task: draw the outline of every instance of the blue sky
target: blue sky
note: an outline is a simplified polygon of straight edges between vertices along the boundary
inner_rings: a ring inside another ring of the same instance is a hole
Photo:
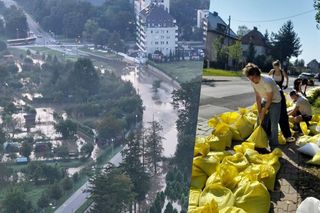
[[[297,33],[300,38],[300,42],[302,45],[302,54],[297,58],[302,59],[307,63],[313,59],[317,59],[318,63],[320,60],[320,29],[317,30],[315,18],[316,11],[309,12],[309,13],[291,18],[279,20],[280,21],[264,22],[260,22],[262,21],[278,19],[293,16],[313,9],[313,0],[281,0],[279,1],[273,0],[210,0],[210,11],[216,11],[226,23],[230,14],[231,18],[231,29],[236,33],[239,25],[244,25],[251,29],[255,26],[264,34],[267,29],[270,35],[273,32],[277,32],[287,20],[291,20],[293,23],[295,32]],[[249,21],[251,22],[244,22]]]

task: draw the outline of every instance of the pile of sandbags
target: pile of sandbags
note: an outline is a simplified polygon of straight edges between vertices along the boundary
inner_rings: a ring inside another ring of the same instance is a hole
[[[258,208],[260,212],[269,212],[270,204],[270,196],[268,190],[273,191],[277,173],[280,167],[279,159],[282,155],[281,149],[275,149],[271,154],[260,154],[254,150],[254,143],[244,142],[240,145],[235,146],[233,150],[234,154],[228,151],[208,151],[210,145],[204,146],[205,140],[198,139],[196,143],[196,147],[207,147],[205,152],[199,152],[194,156],[192,172],[191,183],[189,198],[189,212],[240,212],[255,213]]]

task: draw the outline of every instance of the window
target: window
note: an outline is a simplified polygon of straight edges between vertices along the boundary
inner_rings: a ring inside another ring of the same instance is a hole
[[[166,41],[166,44],[168,44],[168,41]]]
[[[158,45],[158,42],[155,42],[156,45]]]
[[[153,30],[151,30],[151,33],[153,33]]]
[[[168,29],[167,32],[168,33],[169,33]]]

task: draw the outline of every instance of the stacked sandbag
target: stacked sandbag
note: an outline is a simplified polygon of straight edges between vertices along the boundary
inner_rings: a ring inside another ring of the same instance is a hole
[[[216,152],[212,151],[208,152],[206,156],[194,156],[191,186],[189,198],[189,212],[241,212],[254,213],[258,208],[261,213],[269,212],[270,204],[270,196],[268,190],[273,192],[276,175],[280,167],[279,159],[282,155],[281,149],[275,149],[271,154],[260,154],[254,150],[254,143],[245,142],[234,147],[236,153],[232,154],[227,151],[220,151]]]

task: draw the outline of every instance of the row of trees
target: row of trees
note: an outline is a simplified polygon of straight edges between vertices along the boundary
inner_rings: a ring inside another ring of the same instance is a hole
[[[292,21],[288,21],[279,29],[278,33],[271,33],[271,37],[267,31],[265,32],[264,38],[267,50],[265,54],[257,56],[254,44],[250,43],[245,55],[243,53],[241,46],[241,42],[237,41],[233,44],[229,46],[225,46],[224,43],[225,37],[220,37],[213,42],[213,47],[216,51],[217,58],[217,62],[215,66],[219,68],[225,68],[226,64],[228,64],[228,60],[232,60],[233,62],[234,69],[238,69],[246,63],[251,62],[255,63],[263,70],[270,70],[272,67],[272,61],[277,59],[283,62],[288,61],[292,57],[297,57],[302,53],[301,48],[300,39],[297,34],[294,30]],[[248,28],[245,26],[239,26],[238,34],[239,38],[249,32]]]
[[[159,163],[163,151],[161,134],[162,130],[162,126],[157,121],[149,122],[150,127],[129,134],[128,138],[126,140],[125,146],[121,153],[124,160],[118,168],[110,164],[103,172],[98,171],[90,181],[93,187],[90,190],[94,204],[93,211],[100,212],[122,212],[124,211],[137,212],[137,203],[139,208],[142,201],[145,199],[146,195],[150,188],[151,176],[159,172]]]
[[[27,19],[25,15],[22,10],[14,6],[12,6],[9,8],[2,9],[3,19],[0,19],[0,34],[5,35],[9,38],[24,38],[28,36],[29,27],[27,23]],[[1,4],[0,7],[1,9]]]

